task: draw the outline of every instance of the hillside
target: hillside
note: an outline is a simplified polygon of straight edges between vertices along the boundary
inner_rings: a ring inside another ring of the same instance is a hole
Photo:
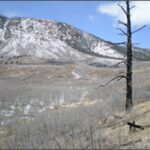
[[[125,108],[126,86],[126,80],[115,81],[110,83],[107,87],[97,86],[105,83],[117,75],[125,72],[126,66],[114,67],[115,64],[126,58],[126,52],[124,47],[120,47],[109,41],[104,40],[89,33],[83,31],[65,23],[60,22],[53,20],[44,20],[32,18],[24,18],[18,17],[8,18],[4,16],[0,16],[0,149],[97,149],[140,148],[150,148],[149,141],[150,143],[150,123],[149,119],[150,113],[149,109],[150,101],[150,84],[150,51],[137,47],[133,47],[133,82],[133,109],[132,113],[126,113]],[[134,120],[138,124],[144,126],[144,130],[138,130],[133,133],[130,132],[126,122]]]
[[[111,65],[110,66],[125,58],[126,53],[124,48],[117,46],[110,42],[104,40],[86,32],[80,30],[76,28],[65,23],[60,22],[53,20],[43,20],[31,18],[24,18],[18,17],[8,18],[4,16],[0,16],[0,62],[3,64],[32,64],[51,63],[55,62],[64,63],[68,63],[81,62],[87,64]],[[149,60],[150,56],[150,52],[142,50],[137,49],[134,51],[136,59],[144,59]]]

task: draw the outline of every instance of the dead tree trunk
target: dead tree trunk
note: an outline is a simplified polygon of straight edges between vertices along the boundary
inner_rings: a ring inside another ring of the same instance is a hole
[[[132,108],[133,103],[132,102],[132,36],[131,27],[130,12],[130,7],[129,0],[126,0],[126,9],[127,13],[126,11],[127,15],[126,13],[127,19],[127,67],[126,78],[127,76],[126,81],[126,111],[130,111]]]

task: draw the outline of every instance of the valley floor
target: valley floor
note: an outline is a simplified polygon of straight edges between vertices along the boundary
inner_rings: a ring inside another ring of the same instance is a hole
[[[149,142],[150,140],[149,134],[150,118],[149,110],[150,90],[150,62],[134,62],[133,71],[133,91],[134,111],[130,114],[126,113],[124,109],[125,103],[125,80],[121,80],[120,82],[115,81],[106,87],[102,87],[96,88],[99,84],[103,84],[125,69],[123,66],[118,68],[94,67],[81,64],[48,65],[0,65],[0,148],[51,148],[91,148],[138,148],[150,148]],[[146,129],[130,133],[126,122],[133,119],[139,124],[143,125]]]

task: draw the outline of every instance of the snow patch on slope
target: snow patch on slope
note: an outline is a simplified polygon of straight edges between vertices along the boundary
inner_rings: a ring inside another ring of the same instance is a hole
[[[99,43],[98,44],[96,47],[95,46],[93,50],[94,52],[102,55],[107,56],[118,58],[122,58],[122,55],[118,53],[113,49],[110,47],[111,46],[103,42]]]
[[[63,23],[59,23],[51,20],[41,20],[29,18],[21,18],[17,19],[8,19],[4,25],[4,28],[0,30],[0,40],[5,41],[6,45],[2,47],[0,51],[0,55],[3,55],[9,57],[19,56],[23,56],[36,57],[48,60],[52,60],[62,62],[75,62],[77,61],[89,63],[95,62],[98,63],[105,63],[109,64],[114,62],[111,61],[117,61],[110,59],[112,60],[106,60],[106,58],[100,58],[93,56],[88,53],[82,52],[82,49],[89,51],[89,50],[102,55],[114,57],[118,58],[122,58],[123,56],[115,51],[114,49],[110,48],[108,44],[105,42],[97,39],[91,35],[87,33],[81,31],[68,25]],[[9,36],[5,39],[6,30]],[[109,48],[106,50],[107,46]]]

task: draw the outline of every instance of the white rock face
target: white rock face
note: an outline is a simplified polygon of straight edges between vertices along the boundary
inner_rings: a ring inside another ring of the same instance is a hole
[[[118,60],[107,58],[102,58],[103,56],[117,58],[123,58],[124,56],[113,48],[112,49],[112,45],[90,34],[81,31],[69,25],[51,20],[41,20],[30,18],[10,18],[5,19],[1,18],[0,25],[1,26],[0,31],[0,56],[9,57],[17,57],[24,56],[35,57],[43,59],[46,61],[72,62],[74,62],[97,63],[112,64],[118,62]]]

